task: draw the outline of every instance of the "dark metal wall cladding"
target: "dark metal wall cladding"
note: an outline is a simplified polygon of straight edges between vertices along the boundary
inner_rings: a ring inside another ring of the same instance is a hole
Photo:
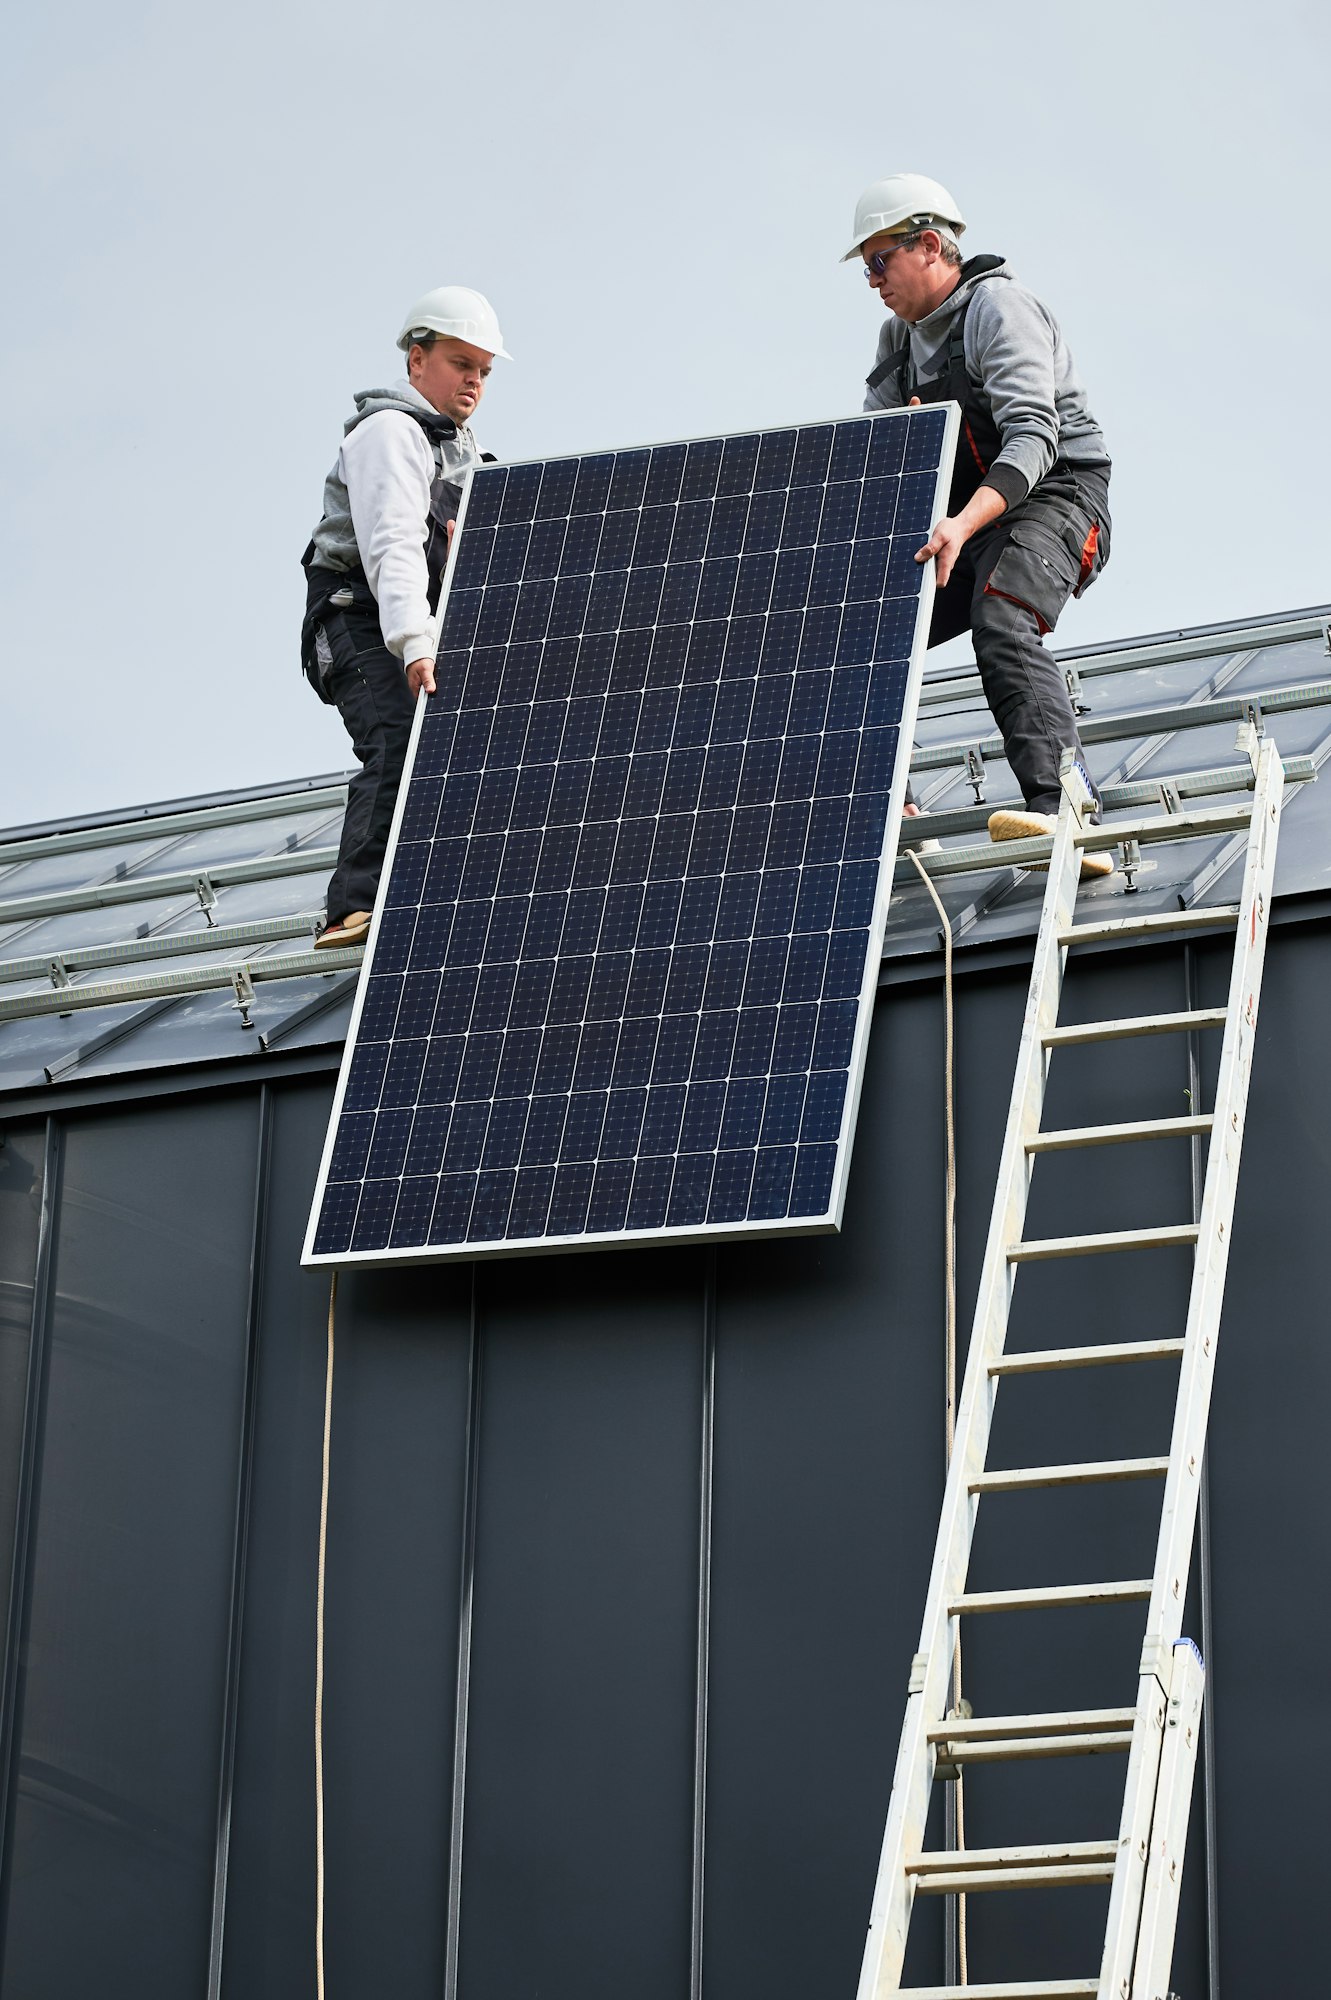
[[[0,1164],[0,1564],[21,1552],[6,1682],[17,1724],[5,1752],[3,2000],[209,1994],[292,2000],[314,1994],[312,1667],[327,1280],[295,1263],[332,1079],[69,1114],[8,1130]],[[438,1996],[445,1991],[459,1617],[473,1370],[477,1364],[475,1567],[458,1970],[462,2000],[688,1994],[695,1850],[693,1767],[708,1255],[687,1249],[517,1262],[470,1270],[357,1272],[340,1289],[329,1552],[327,1742],[330,1993]],[[941,1488],[941,1011],[936,984],[880,997],[842,1236],[721,1249],[717,1262],[703,1992],[718,2000],[852,1993]],[[1307,926],[1277,930],[1270,955],[1212,1436],[1220,1977],[1231,1993],[1265,1991],[1275,1968],[1313,1954],[1331,1734],[1310,1689],[1331,1646],[1331,1608],[1315,1587],[1331,1549],[1321,1444],[1331,1387],[1321,1222],[1331,1130],[1331,1060],[1312,1033],[1331,971],[1331,939]],[[1120,1699],[1135,1670],[1135,1621],[1104,1610],[1044,1623],[982,1620],[966,1651],[971,1695],[988,1711],[1039,1696]],[[960,981],[962,1329],[976,1281],[1025,983],[1016,970]],[[1022,1275],[1017,1339],[1097,1337],[1116,1309],[1145,1334],[1182,1311],[1187,1265],[1161,1258]],[[1187,1214],[1186,1158],[1162,1146],[1100,1153],[1038,1179],[1034,1228]],[[1014,1776],[969,1785],[970,1838],[1103,1835],[1122,1766],[1095,1759],[1025,1788]],[[972,1975],[1021,1976],[1033,1933],[1072,1970],[1086,1962],[1102,1904],[1079,1893],[971,1902]],[[1182,1108],[1187,1052],[1159,1041],[1126,1064],[1095,1048],[1059,1056],[1051,1120]],[[1075,1580],[1096,1513],[988,1501],[976,1561],[988,1578]],[[1173,1381],[1123,1369],[1079,1405],[1088,1454],[1158,1449]],[[1068,1017],[1180,1003],[1182,951],[1088,961],[1068,990]],[[1034,1382],[1005,1389],[995,1441],[1010,1464],[1058,1456],[1071,1387]],[[1206,1992],[1201,1804],[1194,1813],[1175,1987]],[[1140,1561],[1153,1507],[1121,1493],[1099,1502],[1123,1575]],[[1275,1677],[1298,1701],[1297,1756],[1271,1736]],[[913,1977],[942,1971],[936,1911],[919,1926]],[[1195,947],[1200,1000],[1220,997],[1224,955]],[[40,1229],[47,1163],[56,1165],[49,1232]]]
[[[219,1736],[224,1696],[232,1490],[241,1432],[246,1287],[245,1262],[256,1154],[254,1105],[238,1098],[214,1106],[206,1145],[185,1106],[70,1122],[62,1134],[58,1215],[47,1306],[39,1487],[31,1527],[21,1706],[13,1751],[18,1784],[7,1826],[5,1986],[34,1999],[97,1988],[113,1965],[125,1992],[193,1992],[206,1976]]]

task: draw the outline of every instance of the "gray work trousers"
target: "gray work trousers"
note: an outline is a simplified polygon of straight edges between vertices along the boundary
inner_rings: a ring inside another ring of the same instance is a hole
[[[1028,807],[1041,812],[1057,812],[1060,799],[1059,771],[1062,751],[1069,746],[1082,755],[1075,714],[1062,671],[1042,645],[1071,596],[1084,590],[1104,566],[1109,550],[1108,482],[1097,474],[1057,470],[1038,483],[1025,500],[971,538],[964,547],[947,586],[937,593],[928,642],[931,647],[970,629],[986,699],[1003,738],[1006,756]]]
[[[373,911],[413,722],[414,698],[409,692],[403,665],[383,644],[377,613],[358,609],[328,612],[319,630],[324,640],[317,653],[325,698],[336,704],[350,736],[354,754],[362,768],[350,779],[336,867],[328,886],[327,905],[330,924],[355,911]]]

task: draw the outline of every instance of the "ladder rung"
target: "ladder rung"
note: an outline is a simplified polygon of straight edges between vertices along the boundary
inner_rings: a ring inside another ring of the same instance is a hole
[[[1099,1990],[1099,1980],[1092,1978],[1084,1980],[1065,1980],[1007,1983],[969,1984],[965,1986],[903,1987],[899,1989],[902,2000],[1095,2000]]]
[[[1181,934],[1200,929],[1236,923],[1239,913],[1237,904],[1151,914],[1144,916],[1073,925],[1059,931],[1059,945],[1068,945],[1112,940],[1120,937]]]
[[[1251,822],[1253,808],[1250,800],[1229,807],[1207,808],[1175,814],[1155,814],[1084,827],[1075,836],[1076,847],[1091,851],[1105,851],[1133,839],[1142,844],[1212,836],[1220,833],[1246,830]]]
[[[1023,1374],[1180,1357],[1185,1347],[1182,1337],[1152,1341],[1099,1344],[1006,1355],[989,1364],[989,1375]]]
[[[1066,1128],[1040,1133],[1025,1143],[1026,1153],[1043,1153],[1077,1149],[1096,1145],[1185,1136],[1197,1136],[1210,1131],[1214,1121],[1209,1113],[1193,1116],[1135,1121],[1078,1128]]]
[[[973,1871],[991,1872],[1055,1866],[1114,1863],[1117,1852],[1116,1841],[1089,1841],[926,1851],[904,1864],[908,1875],[922,1872],[947,1873],[961,1877]]]
[[[1132,1480],[1153,1477],[1162,1477],[1168,1472],[1169,1458],[1164,1456],[992,1471],[979,1474],[969,1482],[969,1492],[1011,1491]]]
[[[1119,1732],[1089,1732],[1083,1735],[1011,1738],[972,1743],[949,1743],[944,1751],[940,1751],[940,1764],[950,1766],[1034,1760],[1129,1751],[1132,1734]]]
[[[1047,1030],[1041,1037],[1042,1045],[1048,1048],[1170,1032],[1223,1027],[1227,1017],[1225,1008],[1188,1010],[1179,1012],[1102,1021]]]
[[[991,1738],[1033,1738],[1080,1734],[1092,1731],[1132,1731],[1136,1713],[1133,1708],[1121,1707],[1086,1711],[1055,1711],[1035,1714],[956,1718],[945,1720],[928,1729],[928,1741],[954,1744],[964,1741],[978,1742]]]
[[[1032,1240],[1008,1246],[1007,1255],[1009,1262],[1034,1262],[1064,1257],[1100,1254],[1132,1249],[1196,1243],[1200,1234],[1198,1225],[1181,1224],[1159,1227]]]
[[[1053,1586],[963,1594],[949,1603],[949,1616],[988,1612],[1068,1607],[1106,1603],[1150,1600],[1153,1582],[1149,1579],[1077,1585]]]
[[[1049,1888],[1111,1883],[1115,1865],[1110,1861],[1037,1868],[1016,1868],[1009,1870],[980,1871],[961,1877],[948,1873],[921,1873],[916,1877],[915,1890],[920,1894],[969,1894],[990,1891]]]

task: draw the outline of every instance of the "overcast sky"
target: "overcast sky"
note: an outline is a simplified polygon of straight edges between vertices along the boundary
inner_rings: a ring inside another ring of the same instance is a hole
[[[1057,635],[1069,645],[1331,600],[1328,516],[1327,8],[1313,0],[1118,0],[1111,7],[963,0],[935,9],[857,0],[445,5],[233,0],[225,7],[74,3],[11,14],[5,44],[2,558],[3,823],[10,824],[344,768],[347,739],[299,678],[300,554],[355,390],[395,378],[394,334],[410,301],[435,283],[469,283],[492,298],[516,361],[497,364],[477,426],[483,445],[511,459],[835,415],[858,409],[882,311],[853,267],[838,265],[862,184],[904,167],[944,180],[968,216],[967,250],[1001,250],[1061,319],[1115,458],[1113,564]]]

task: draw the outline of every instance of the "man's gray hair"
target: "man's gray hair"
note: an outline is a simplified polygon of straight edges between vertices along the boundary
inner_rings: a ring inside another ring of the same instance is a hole
[[[963,261],[963,254],[958,241],[951,227],[941,220],[931,219],[898,239],[900,247],[914,247],[918,244],[926,228],[940,237],[942,259],[950,267],[959,268]]]

